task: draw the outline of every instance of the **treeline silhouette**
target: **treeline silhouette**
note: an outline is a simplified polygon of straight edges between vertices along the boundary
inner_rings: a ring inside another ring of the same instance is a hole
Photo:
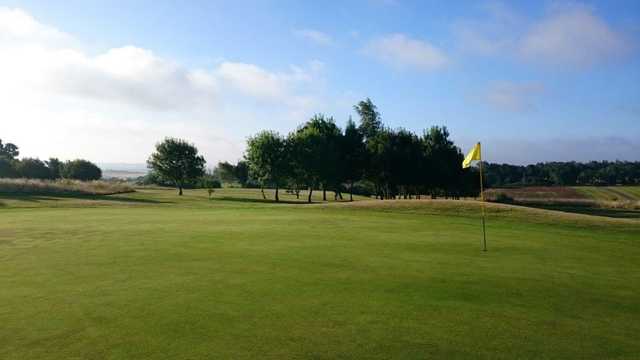
[[[518,186],[531,186],[535,185],[546,186],[552,186],[599,185],[603,186],[624,185],[640,185],[640,162],[617,161],[613,162],[607,161],[594,161],[586,163],[570,162],[555,162],[541,163],[523,166],[504,164],[484,164],[486,182],[489,187]]]
[[[28,158],[16,159],[19,155],[19,147],[12,143],[3,144],[0,138],[0,178],[16,178],[39,179],[43,180],[47,179],[52,180],[64,178],[84,181],[91,180],[99,180],[102,176],[102,171],[98,166],[87,160],[79,159],[63,162],[56,158],[51,158],[45,161],[35,158]]]
[[[446,127],[433,126],[419,135],[405,129],[390,129],[382,123],[380,114],[371,100],[367,99],[353,106],[359,117],[358,125],[350,118],[344,130],[340,129],[332,118],[320,114],[313,117],[286,136],[272,131],[263,131],[249,138],[245,155],[246,163],[242,162],[235,166],[227,163],[220,164],[216,170],[226,176],[243,176],[243,184],[257,184],[262,188],[269,187],[275,188],[275,201],[279,200],[278,190],[284,187],[299,197],[301,191],[306,189],[309,203],[314,190],[321,189],[325,201],[327,189],[333,191],[335,198],[343,198],[343,192],[356,193],[375,196],[380,199],[403,198],[419,198],[424,195],[457,198],[463,196],[476,196],[478,192],[478,172],[474,169],[461,169],[463,154],[450,138]]]

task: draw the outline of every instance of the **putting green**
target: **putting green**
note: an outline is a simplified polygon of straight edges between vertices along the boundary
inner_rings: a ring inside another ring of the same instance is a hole
[[[640,221],[567,214],[492,204],[488,209],[489,252],[480,252],[480,227],[477,203],[460,201],[359,201],[349,204],[277,204],[261,202],[257,190],[218,190],[210,201],[205,191],[189,191],[181,199],[168,190],[143,190],[132,194],[92,198],[0,197],[0,358],[5,359],[267,358],[278,359],[311,358],[484,358],[488,359],[543,358],[633,359],[640,353]],[[284,195],[285,200],[294,201],[293,195]]]

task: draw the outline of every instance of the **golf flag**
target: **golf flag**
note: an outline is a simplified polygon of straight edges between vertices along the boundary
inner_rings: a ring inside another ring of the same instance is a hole
[[[477,143],[474,147],[466,156],[462,164],[462,169],[467,168],[471,166],[471,162],[474,160],[481,160],[481,147],[480,143]]]
[[[483,170],[481,154],[481,144],[479,141],[470,152],[466,156],[462,164],[462,169],[469,168],[471,165],[472,161],[476,160],[480,161],[479,165],[480,185],[480,192],[482,215],[483,242],[483,251],[487,251],[486,240],[485,217],[484,193],[483,184]]]

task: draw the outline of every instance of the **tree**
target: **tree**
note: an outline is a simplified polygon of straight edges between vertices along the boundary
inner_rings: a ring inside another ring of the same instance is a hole
[[[61,161],[56,158],[50,158],[49,160],[45,162],[50,174],[50,178],[53,179],[58,179],[62,177],[62,169],[64,165]]]
[[[8,143],[3,145],[1,138],[0,141],[0,157],[4,157],[9,160],[12,160],[16,158],[19,154],[18,148],[15,144],[11,143]]]
[[[61,173],[62,177],[70,179],[83,180],[81,181],[99,180],[102,176],[102,171],[98,166],[91,162],[86,160],[80,159],[65,162]]]
[[[311,202],[311,193],[318,184],[323,188],[323,200],[326,200],[326,191],[328,187],[333,187],[337,194],[339,194],[340,176],[340,161],[341,131],[332,118],[319,114],[314,116],[291,135],[289,140],[291,152],[294,157],[292,161],[296,178],[303,180],[309,187],[309,194],[308,201]]]
[[[252,176],[260,182],[263,196],[264,198],[264,185],[272,185],[275,187],[275,201],[279,203],[279,186],[283,184],[286,178],[289,164],[285,139],[278,133],[271,131],[263,131],[249,138],[247,144],[246,157]]]
[[[357,112],[360,117],[360,129],[365,138],[371,138],[375,136],[382,128],[382,123],[380,118],[380,114],[377,110],[377,108],[369,98],[365,100],[360,102],[354,106],[354,110]]]
[[[238,161],[234,169],[234,173],[237,180],[240,183],[241,187],[246,187],[248,182],[249,182],[249,167],[246,161],[239,160],[241,161]]]
[[[225,183],[232,183],[238,181],[236,175],[235,166],[225,161],[226,162],[219,162],[214,171],[215,176],[219,177],[219,180]]]
[[[183,195],[183,189],[186,184],[195,181],[205,174],[205,162],[204,157],[200,156],[196,147],[192,144],[184,140],[172,138],[167,138],[156,145],[156,152],[152,153],[147,162],[148,167],[164,179],[173,183],[178,190],[178,195]]]
[[[361,179],[364,174],[366,159],[366,148],[364,142],[364,137],[362,133],[357,127],[351,118],[349,118],[342,139],[342,144],[341,149],[343,161],[341,161],[342,167],[342,177],[348,182],[349,186],[350,201],[353,201],[353,183]]]
[[[447,191],[451,188],[451,184],[456,183],[455,175],[461,173],[457,171],[461,167],[458,161],[458,154],[460,151],[449,138],[449,133],[446,127],[434,126],[424,133],[422,140],[428,164],[424,180],[426,181],[427,187],[431,193],[432,197],[436,196],[438,191],[443,192],[447,195]]]
[[[17,173],[14,167],[14,161],[11,160],[3,156],[0,156],[0,178],[12,178],[17,177]]]
[[[34,179],[49,179],[51,176],[50,172],[45,163],[38,159],[32,158],[24,158],[15,162],[15,168],[19,176],[23,178]]]

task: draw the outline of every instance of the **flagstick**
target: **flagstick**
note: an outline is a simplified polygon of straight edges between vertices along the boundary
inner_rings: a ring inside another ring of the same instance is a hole
[[[482,159],[480,155],[479,167],[480,169],[480,189],[482,208],[482,216],[483,238],[483,251],[487,252],[486,240],[485,219],[485,206],[484,201],[485,203],[483,188],[483,172]],[[481,149],[479,142],[478,144]]]

